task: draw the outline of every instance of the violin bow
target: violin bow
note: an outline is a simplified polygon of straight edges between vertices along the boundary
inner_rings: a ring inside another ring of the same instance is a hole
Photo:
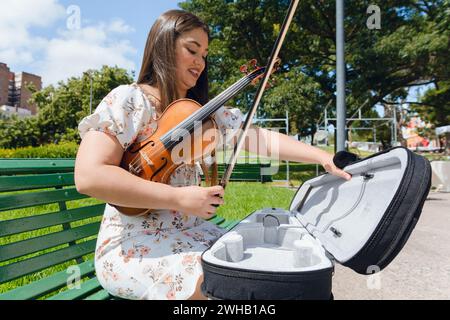
[[[292,0],[289,7],[288,11],[277,39],[269,59],[267,65],[263,78],[258,88],[258,90],[252,106],[243,125],[243,130],[234,148],[231,159],[227,165],[221,180],[220,185],[225,189],[228,183],[237,160],[237,158],[241,150],[252,121],[256,112],[272,71],[274,68],[279,53],[290,25],[299,2],[299,0]]]

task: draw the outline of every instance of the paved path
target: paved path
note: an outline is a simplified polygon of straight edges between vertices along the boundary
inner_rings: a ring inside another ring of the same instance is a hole
[[[418,223],[407,243],[403,249],[393,262],[376,277],[361,276],[350,269],[337,264],[333,282],[333,293],[336,300],[357,299],[450,299],[450,193],[438,193],[430,192]]]

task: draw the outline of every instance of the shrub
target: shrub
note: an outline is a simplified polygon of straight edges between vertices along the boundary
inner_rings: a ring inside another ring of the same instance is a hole
[[[12,149],[0,149],[0,158],[75,158],[78,150],[78,144],[74,142],[63,142],[59,144],[50,144],[42,146],[36,147],[28,147]]]

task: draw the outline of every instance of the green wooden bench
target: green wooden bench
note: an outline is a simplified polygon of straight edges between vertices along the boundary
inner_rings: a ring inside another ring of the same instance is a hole
[[[246,164],[237,163],[234,168],[229,181],[255,181],[264,183],[273,181],[271,175],[265,174],[264,168],[270,168],[271,164],[270,163],[264,164],[266,163],[244,163]],[[218,164],[218,173],[220,178],[222,176],[225,169],[225,164]]]
[[[71,300],[75,299],[98,300],[116,299],[102,288],[96,277],[93,258],[96,244],[96,239],[104,209],[106,204],[79,193],[74,186],[74,159],[0,159],[0,300],[54,299],[59,300]],[[68,289],[67,282],[69,277],[74,274],[75,269],[83,281],[78,289]],[[231,229],[239,221],[229,221],[217,216],[210,220],[224,229]]]

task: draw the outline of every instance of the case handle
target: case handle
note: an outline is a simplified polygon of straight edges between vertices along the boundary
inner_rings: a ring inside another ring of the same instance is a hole
[[[351,164],[362,159],[355,154],[347,151],[340,151],[335,154],[335,155],[333,159],[334,164],[340,169],[342,169]]]

